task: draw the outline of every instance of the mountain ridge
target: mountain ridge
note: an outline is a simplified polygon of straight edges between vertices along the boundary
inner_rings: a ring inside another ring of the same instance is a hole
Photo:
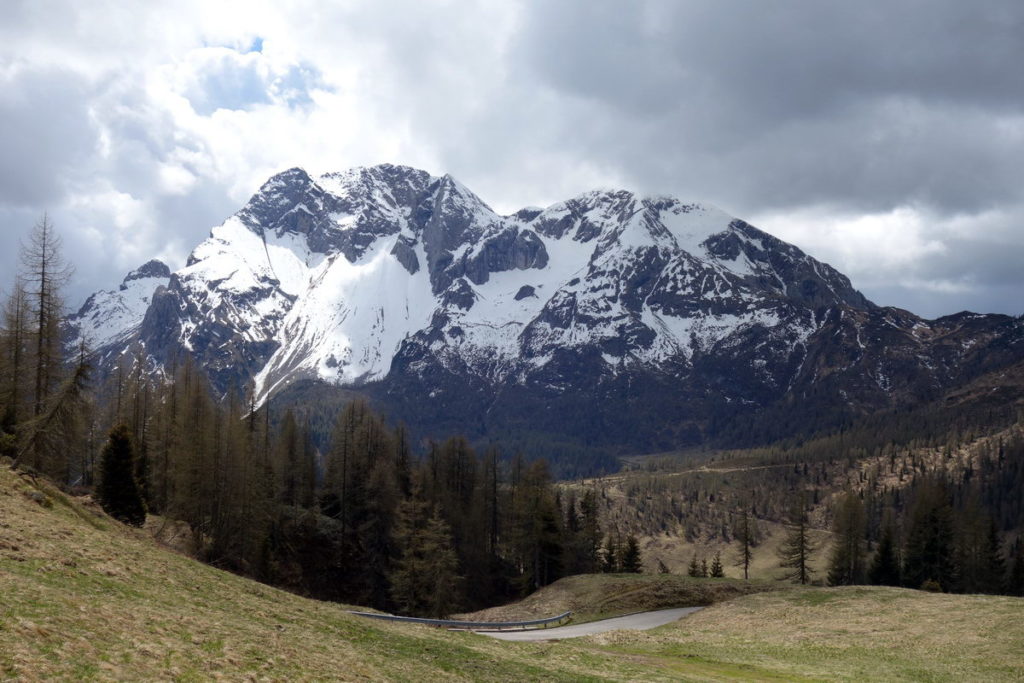
[[[315,381],[364,392],[427,435],[444,425],[482,437],[527,430],[564,435],[577,442],[637,448],[700,443],[716,415],[748,412],[813,395],[826,395],[831,411],[866,412],[927,399],[1024,354],[1021,320],[1007,316],[962,314],[927,321],[905,310],[876,306],[854,288],[846,276],[790,245],[710,205],[616,190],[591,191],[542,209],[530,208],[501,216],[453,177],[388,164],[314,176],[297,167],[275,175],[237,212],[194,249],[183,269],[138,281],[154,286],[149,299],[94,295],[71,321],[72,339],[88,338],[88,321],[105,319],[105,310],[129,310],[93,345],[104,366],[126,356],[139,357],[151,368],[165,368],[184,352],[202,364],[217,391],[249,390],[262,402],[300,381]]]

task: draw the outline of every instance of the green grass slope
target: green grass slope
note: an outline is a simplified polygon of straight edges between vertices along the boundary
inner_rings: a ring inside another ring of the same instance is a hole
[[[700,680],[989,681],[1024,681],[1024,600],[1018,598],[932,594],[895,588],[849,587],[826,589],[810,589],[758,594],[713,606],[663,629],[624,636],[617,632],[593,637],[595,644],[663,666],[685,680]]]
[[[937,680],[1019,680],[1024,674],[1024,600],[998,597],[932,595],[896,589],[793,589],[746,595],[714,605],[682,621],[648,632],[617,632],[559,643],[508,643],[473,634],[364,620],[346,614],[343,606],[304,599],[209,567],[157,545],[146,532],[123,527],[84,503],[0,467],[0,680],[445,680]],[[704,588],[685,579],[582,577],[571,592],[582,611],[594,614],[618,610],[628,603],[663,606],[664,591],[675,591],[671,600],[717,599],[729,581]]]
[[[470,633],[453,633],[425,627],[371,621],[346,614],[344,606],[305,599],[215,569],[158,546],[145,532],[125,527],[41,483],[38,487],[0,466],[0,680],[98,679],[143,680],[206,680],[211,678],[293,680],[582,680],[611,676],[626,679],[647,677],[647,668],[613,654],[564,655],[545,645],[514,646]]]

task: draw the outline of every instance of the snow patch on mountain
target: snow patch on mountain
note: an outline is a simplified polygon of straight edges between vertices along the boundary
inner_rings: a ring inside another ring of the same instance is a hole
[[[388,237],[376,241],[362,258],[352,263],[342,254],[333,254],[307,271],[305,289],[284,319],[279,336],[281,346],[255,378],[257,395],[264,396],[278,388],[283,382],[312,377],[343,384],[361,383],[386,376],[398,346],[405,338],[426,326],[436,305],[430,289],[429,277],[424,269],[411,276],[391,253],[398,237]],[[416,247],[417,258],[425,258],[421,245]]]
[[[420,373],[439,367],[455,375],[466,372],[487,383],[524,382],[565,352],[601,358],[613,373],[630,364],[656,372],[669,363],[678,371],[703,355],[753,335],[797,344],[816,328],[790,299],[791,293],[808,291],[809,300],[836,299],[848,283],[837,272],[712,206],[616,190],[592,191],[542,209],[530,208],[502,217],[456,179],[399,166],[383,165],[315,176],[294,168],[269,179],[240,211],[220,225],[192,253],[185,267],[158,283],[143,279],[128,284],[140,291],[165,283],[169,291],[147,333],[152,341],[173,334],[178,345],[198,355],[224,391],[229,382],[252,381],[260,401],[297,379],[317,379],[342,385],[359,385],[388,378],[399,356],[407,372]],[[131,291],[116,298],[98,292],[92,328],[82,330],[99,338],[98,345],[117,343],[139,327],[149,301]]]

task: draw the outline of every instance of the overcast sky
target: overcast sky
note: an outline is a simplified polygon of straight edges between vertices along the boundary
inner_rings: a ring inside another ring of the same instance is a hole
[[[115,287],[127,271],[155,256],[177,269],[209,229],[237,210],[268,176],[293,165],[319,172],[386,161],[454,175],[499,211],[546,205],[596,187],[618,187],[713,203],[833,264],[873,301],[933,317],[962,310],[1024,314],[1024,2],[1009,0],[772,1],[603,0],[342,2],[303,1],[183,2],[3,0],[0,4],[0,230],[0,285],[7,289],[16,267],[16,243],[47,210],[65,239],[65,253],[78,269],[68,301],[76,308],[89,290]]]

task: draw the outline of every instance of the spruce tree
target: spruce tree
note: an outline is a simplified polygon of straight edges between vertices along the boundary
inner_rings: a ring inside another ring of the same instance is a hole
[[[957,512],[954,528],[955,550],[954,557],[956,569],[956,586],[943,586],[944,589],[967,593],[989,592],[983,587],[988,583],[986,579],[987,567],[988,520],[975,490],[970,492],[968,499],[962,504]]]
[[[920,589],[927,582],[938,585],[944,592],[956,585],[955,566],[953,562],[954,550],[953,515],[945,483],[937,480],[929,480],[918,487],[917,500],[914,506],[906,545],[902,580],[907,587]]]
[[[412,496],[399,505],[397,524],[394,531],[394,542],[399,554],[390,577],[391,596],[402,611],[408,614],[437,618],[444,617],[457,609],[459,592],[458,560],[452,545],[451,530],[435,511],[430,511],[428,503],[422,499],[420,490],[415,487]]]
[[[694,554],[688,566],[688,576],[695,578],[701,577],[700,565],[700,561],[698,559],[696,554]]]
[[[901,570],[894,537],[894,532],[890,522],[884,528],[882,537],[872,562],[868,575],[869,582],[874,585],[901,586]]]
[[[100,465],[101,477],[97,492],[99,503],[109,515],[129,525],[140,526],[145,522],[146,513],[144,505],[134,473],[134,450],[128,425],[121,424],[113,428],[101,453]]]
[[[629,535],[626,540],[626,544],[622,553],[621,567],[621,571],[627,573],[640,573],[642,570],[642,564],[641,555],[637,539],[634,535]]]
[[[556,502],[551,483],[551,476],[546,461],[538,460],[531,463],[522,475],[513,509],[512,543],[515,562],[522,570],[519,580],[522,591],[527,593],[553,582],[562,576],[563,544],[564,536],[562,529],[563,516]]]

